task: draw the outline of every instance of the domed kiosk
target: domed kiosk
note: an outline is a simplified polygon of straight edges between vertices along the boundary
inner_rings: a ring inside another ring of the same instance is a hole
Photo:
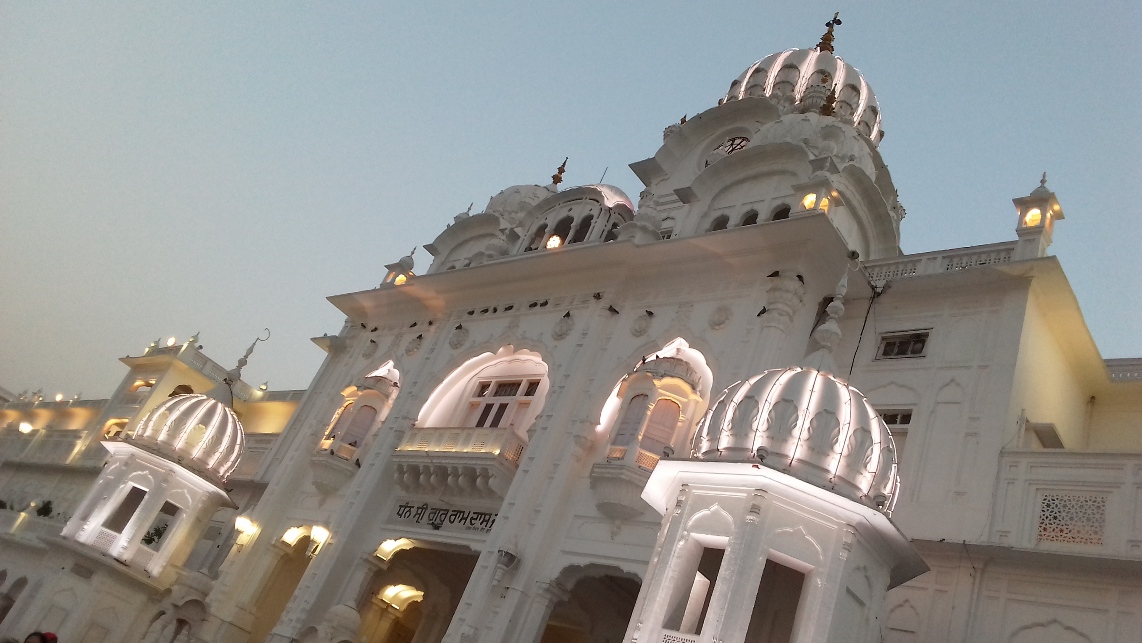
[[[154,406],[124,440],[108,439],[102,443],[112,456],[60,536],[95,549],[88,555],[109,557],[163,583],[173,582],[179,568],[219,507],[237,508],[223,485],[238,465],[244,446],[243,427],[233,408],[232,384],[236,383],[255,345],[251,345],[236,367],[227,373],[220,384],[206,394],[176,394]]]
[[[841,336],[836,320],[843,312],[844,279],[823,322],[812,335],[822,348],[805,358],[806,365],[764,371],[727,387],[699,424],[689,459],[661,459],[648,480],[642,498],[664,516],[656,546],[624,641],[687,643],[699,641],[878,641],[886,591],[928,570],[924,561],[888,517],[898,488],[894,447],[888,429],[863,395],[836,375],[830,352]]]

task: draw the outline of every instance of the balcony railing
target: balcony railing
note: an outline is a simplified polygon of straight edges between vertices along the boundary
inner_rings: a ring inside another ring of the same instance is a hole
[[[1016,242],[1000,243],[959,249],[909,255],[903,257],[870,261],[862,264],[871,282],[876,285],[883,285],[887,281],[956,271],[983,266],[1006,263],[1011,261]]]
[[[526,448],[526,442],[510,428],[429,427],[411,429],[393,453],[393,461],[397,464],[396,479],[401,488],[410,493],[436,493],[450,495],[481,497],[504,496]]]
[[[630,452],[631,447],[613,445],[608,448],[607,457],[608,462],[628,461],[628,454],[636,466],[645,471],[653,471],[659,461],[661,456],[637,447],[635,452]]]
[[[1052,450],[1048,451],[1007,451],[1001,455],[991,536],[993,542],[1019,548],[1046,549],[1089,555],[1142,559],[1142,521],[1121,520],[1116,517],[1133,515],[1138,499],[1138,472],[1142,471],[1142,453],[1104,453]]]

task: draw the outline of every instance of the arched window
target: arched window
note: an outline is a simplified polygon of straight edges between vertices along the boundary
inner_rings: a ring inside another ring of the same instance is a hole
[[[354,409],[353,415],[340,438],[340,442],[346,446],[356,448],[362,445],[378,415],[377,411],[373,406],[363,405]]]
[[[649,404],[649,397],[643,393],[630,398],[611,444],[617,446],[628,446],[637,438]]]
[[[605,242],[613,241],[617,239],[617,230],[619,225],[617,222],[612,224],[606,235],[604,239]]]
[[[681,407],[671,399],[660,399],[655,404],[648,419],[640,444],[641,448],[656,455],[662,454],[663,449],[671,445],[681,414]]]
[[[589,215],[581,220],[573,236],[568,243],[578,243],[584,241],[587,236],[594,218]]]
[[[529,251],[537,249],[542,245],[546,234],[547,226],[546,224],[541,224],[536,230],[532,238],[525,251]]]
[[[758,221],[758,212],[755,210],[749,210],[745,215],[742,220],[740,226],[746,226],[755,225]]]
[[[708,232],[718,231],[727,229],[729,220],[729,216],[724,214],[715,218],[709,227]]]
[[[565,244],[569,238],[574,220],[572,216],[566,216],[559,221],[552,230],[552,236],[558,236],[561,242]]]
[[[777,207],[773,212],[771,216],[771,220],[774,221],[788,219],[791,211],[790,206],[783,204]]]

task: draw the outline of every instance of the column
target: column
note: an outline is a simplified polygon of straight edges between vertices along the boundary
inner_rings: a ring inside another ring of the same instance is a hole
[[[110,552],[113,557],[125,562],[130,561],[138,547],[147,527],[155,518],[166,499],[166,494],[169,483],[169,474],[165,472],[155,476],[155,482],[115,543],[112,547]]]
[[[556,581],[552,581],[536,583],[537,590],[531,599],[525,616],[518,630],[519,635],[516,640],[522,643],[538,643],[541,639],[552,610],[556,604],[569,598],[571,592]]]
[[[737,572],[725,583],[721,583],[715,588],[718,595],[713,598],[710,609],[711,615],[718,615],[720,625],[714,634],[724,640],[734,640],[738,633],[743,635],[748,628],[759,582],[766,561],[760,557],[763,546],[764,523],[762,519],[763,508],[768,502],[767,493],[757,489],[752,495],[744,524],[739,530],[734,555],[723,564],[723,568],[728,565]],[[726,609],[729,597],[733,598],[733,609]],[[718,601],[716,611],[714,601]],[[752,601],[745,600],[752,597]]]
[[[762,328],[751,354],[750,362],[751,372],[775,367],[796,314],[804,306],[805,285],[788,269],[781,276],[770,278],[765,307],[765,312],[761,317]]]
[[[78,540],[88,526],[99,505],[105,498],[110,499],[114,489],[120,485],[129,473],[126,460],[110,466],[108,471],[102,474],[97,482],[90,490],[65,527],[61,534],[64,537]]]

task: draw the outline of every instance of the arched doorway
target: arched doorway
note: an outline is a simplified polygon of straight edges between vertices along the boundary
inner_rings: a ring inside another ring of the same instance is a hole
[[[566,598],[553,606],[539,643],[621,643],[623,639],[635,605],[642,581],[636,576],[610,566],[598,565],[589,565],[584,567],[573,567],[565,569],[559,576],[557,583],[568,589]]]
[[[309,533],[297,534],[291,533],[300,528],[291,528],[285,537],[274,545],[280,557],[262,589],[255,604],[255,619],[251,631],[249,642],[260,642],[264,640],[281,616],[289,600],[296,589],[307,568],[311,558],[312,545],[316,544]]]
[[[357,609],[361,616],[361,625],[357,638],[357,643],[437,643],[443,638],[479,556],[469,550],[425,541],[413,541],[413,547],[397,551],[387,560],[387,566],[374,572],[358,602]]]

